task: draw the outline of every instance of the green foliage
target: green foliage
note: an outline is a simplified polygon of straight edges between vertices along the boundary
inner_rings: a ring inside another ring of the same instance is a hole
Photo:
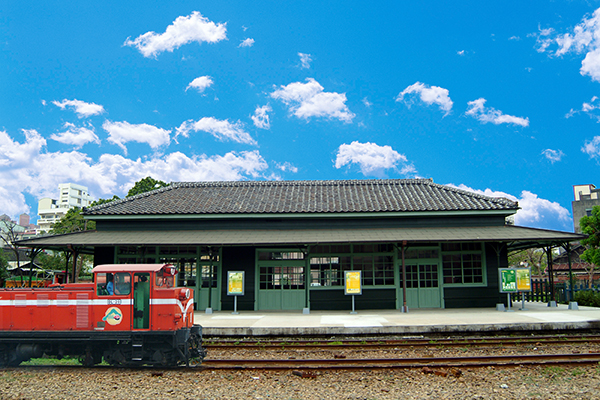
[[[112,195],[114,196],[110,199],[99,199],[91,203],[90,206],[91,207],[103,204],[109,203],[115,200],[120,200],[120,198],[116,195]]]
[[[63,234],[82,231],[87,230],[94,230],[96,225],[94,221],[86,221],[81,214],[81,208],[77,207],[73,208],[68,210],[67,214],[63,217],[55,224],[50,232],[52,234]]]
[[[66,267],[66,259],[63,252],[56,252],[55,254],[51,254],[43,253],[39,254],[36,259],[36,263],[46,270],[64,270]]]
[[[127,197],[133,196],[142,193],[157,189],[159,188],[168,186],[168,184],[162,181],[153,179],[152,177],[147,177],[135,183],[135,185],[128,191]]]
[[[574,299],[579,305],[583,306],[600,307],[600,292],[595,292],[591,290],[586,290],[580,291],[575,292]]]
[[[543,274],[546,269],[547,265],[547,259],[546,254],[544,250],[539,248],[532,248],[524,250],[513,253],[508,255],[509,266],[514,267],[522,266],[526,265],[530,267],[533,275]]]
[[[8,262],[6,257],[3,251],[0,247],[0,281],[2,281],[8,277],[9,275],[7,268],[8,268]]]
[[[585,216],[580,219],[580,225],[582,233],[589,235],[588,238],[582,240],[581,244],[587,247],[586,249],[580,258],[599,267],[600,265],[600,206],[594,206],[592,210],[592,216]]]

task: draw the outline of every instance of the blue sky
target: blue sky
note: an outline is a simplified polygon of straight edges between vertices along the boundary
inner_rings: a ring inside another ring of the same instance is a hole
[[[0,6],[0,212],[16,218],[21,212],[35,216],[39,197],[58,197],[58,184],[71,182],[88,186],[93,198],[123,197],[134,182],[149,175],[162,181],[367,179],[376,178],[432,178],[435,182],[520,201],[517,225],[572,231],[572,184],[600,184],[600,1],[405,2],[363,2],[347,1],[271,1],[85,2],[3,2]]]

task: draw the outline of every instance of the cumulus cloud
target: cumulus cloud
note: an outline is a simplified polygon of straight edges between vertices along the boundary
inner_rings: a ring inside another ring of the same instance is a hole
[[[100,144],[100,140],[94,132],[94,128],[78,127],[71,123],[65,123],[66,131],[50,135],[50,139],[60,142],[65,144],[74,145],[76,149],[80,148],[84,145],[91,142],[95,143]]]
[[[266,105],[261,107],[257,106],[254,115],[251,116],[252,121],[257,128],[264,129],[270,129],[270,121],[268,113],[272,111],[271,105]]]
[[[345,103],[347,99],[344,93],[340,94],[335,92],[324,92],[324,88],[313,78],[307,78],[306,83],[296,82],[290,84],[272,92],[270,96],[275,99],[280,100],[289,107],[291,113],[297,117],[303,119],[308,119],[311,117],[321,117],[334,118],[349,123],[351,122],[355,115],[348,108]]]
[[[483,105],[487,102],[483,97],[476,100],[468,102],[468,108],[465,114],[474,118],[483,123],[487,123],[489,122],[497,125],[505,123],[506,124],[513,124],[526,127],[530,124],[528,118],[522,118],[504,114],[500,111],[493,108],[487,108]]]
[[[298,168],[292,164],[288,162],[283,162],[285,163],[277,163],[275,164],[276,168],[277,168],[284,172],[289,172],[296,173],[298,172]]]
[[[312,57],[310,54],[300,53],[299,51],[298,56],[300,57],[301,67],[304,69],[309,69],[311,65],[310,64],[312,61]]]
[[[408,107],[413,103],[415,96],[419,97],[421,101],[428,105],[435,104],[439,106],[440,110],[444,111],[447,116],[452,109],[453,103],[449,96],[449,90],[436,86],[429,86],[420,82],[416,82],[415,84],[409,86],[401,92],[399,94],[396,98],[396,102],[404,102]]]
[[[243,180],[260,178],[268,166],[258,151],[240,152],[230,152],[223,155],[209,155],[188,156],[179,152],[142,159],[129,159],[120,155],[104,154],[96,162],[86,154],[77,151],[65,152],[49,152],[45,151],[46,141],[36,130],[23,131],[25,138],[23,144],[13,139],[5,131],[0,131],[0,196],[1,212],[14,217],[21,213],[31,213],[26,203],[25,193],[37,198],[46,197],[57,197],[58,183],[71,182],[81,184],[88,187],[93,198],[123,196],[134,183],[147,176],[168,182],[179,181]]]
[[[554,162],[561,161],[561,160],[564,155],[564,153],[560,150],[559,150],[546,149],[542,151],[542,155],[543,155],[553,164]]]
[[[100,105],[93,103],[88,103],[76,99],[70,100],[65,99],[61,102],[57,101],[53,101],[52,103],[63,110],[67,107],[73,109],[75,113],[77,113],[80,118],[87,117],[95,115],[99,115],[105,112],[104,107]]]
[[[238,47],[251,47],[254,45],[255,41],[254,39],[250,38],[246,38],[246,39],[242,41]]]
[[[186,91],[191,88],[197,89],[196,90],[201,93],[204,92],[205,89],[209,87],[214,83],[211,77],[209,76],[202,76],[196,78],[187,86]]]
[[[580,75],[589,75],[593,81],[600,81],[600,8],[593,12],[591,16],[588,15],[584,16],[581,22],[573,28],[572,32],[568,32],[563,34],[555,34],[554,29],[550,28],[542,30],[537,34],[537,50],[540,52],[549,52],[550,55],[558,57],[568,53],[581,54],[586,54],[581,64]]]
[[[586,141],[584,145],[581,150],[585,153],[589,155],[590,158],[595,158],[600,159],[600,136],[596,136],[590,141]]]
[[[568,229],[572,230],[572,221],[569,211],[558,203],[539,198],[536,194],[526,190],[522,191],[519,197],[500,191],[494,191],[490,189],[481,190],[471,188],[463,184],[458,185],[448,184],[449,186],[491,197],[499,197],[508,199],[514,201],[518,201],[520,207],[515,216],[515,225],[546,229],[551,229],[555,226],[557,221],[562,225],[562,229]]]
[[[350,144],[342,144],[338,149],[335,162],[335,168],[339,169],[347,165],[356,164],[358,165],[363,175],[382,176],[386,169],[396,169],[399,163],[407,163],[407,158],[403,155],[392,149],[392,146],[380,146],[374,143],[362,143],[355,141]],[[403,174],[412,175],[416,172],[411,164],[408,168],[403,168]]]
[[[150,145],[154,150],[170,142],[170,135],[171,131],[146,124],[131,124],[127,122],[113,122],[106,120],[103,125],[103,129],[109,133],[108,141],[117,145],[127,154],[127,148],[125,147],[125,143],[133,141]]]
[[[256,141],[244,129],[244,125],[239,121],[236,123],[232,123],[227,120],[221,120],[211,117],[205,117],[197,121],[189,120],[182,123],[182,125],[176,129],[176,138],[180,135],[185,137],[189,137],[189,132],[193,131],[197,132],[202,131],[212,134],[216,138],[221,141],[230,140],[240,143],[256,145]]]
[[[567,119],[572,117],[577,114],[581,113],[585,113],[591,118],[596,120],[596,122],[600,122],[600,116],[598,110],[600,110],[600,102],[598,96],[593,96],[589,102],[584,102],[580,110],[571,109],[565,116]]]
[[[160,34],[151,31],[139,36],[133,40],[127,39],[123,45],[137,48],[144,57],[155,57],[160,53],[166,51],[172,52],[175,49],[192,42],[196,42],[200,44],[204,42],[211,43],[215,43],[226,39],[226,24],[216,24],[205,17],[195,10],[191,15],[178,17],[172,24],[167,27],[164,33]]]

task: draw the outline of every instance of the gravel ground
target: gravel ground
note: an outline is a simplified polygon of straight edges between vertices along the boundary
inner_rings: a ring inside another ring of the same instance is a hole
[[[59,399],[241,399],[444,399],[600,399],[600,365],[586,366],[530,366],[499,368],[425,369],[347,371],[328,371],[305,377],[286,371],[220,371],[180,369],[172,370],[48,367],[24,367],[0,370],[0,400]],[[491,354],[501,355],[600,352],[600,344],[548,346],[540,344],[523,346],[457,347],[436,346],[425,348],[402,347],[396,350],[380,350],[360,351],[349,349],[321,351],[282,349],[272,350],[212,349],[207,358],[257,359],[264,358],[275,359],[332,358],[343,354],[346,358],[431,357],[468,356]]]
[[[377,370],[357,372],[333,371],[321,373],[311,378],[301,377],[289,372],[239,371],[204,371],[172,370],[168,371],[65,368],[39,369],[28,367],[0,370],[0,399],[8,399],[149,399],[315,399],[541,399],[597,399],[600,395],[600,366],[551,366],[547,367],[487,368],[467,368],[460,370],[460,376],[440,369],[437,373],[424,372],[420,369],[402,370]]]

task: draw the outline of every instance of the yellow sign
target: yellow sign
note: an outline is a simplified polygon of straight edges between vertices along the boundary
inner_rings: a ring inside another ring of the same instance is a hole
[[[517,291],[531,291],[531,270],[528,268],[516,268],[516,275]]]
[[[244,295],[244,271],[228,271],[228,295]]]
[[[361,271],[345,271],[345,295],[362,295],[361,278]]]

